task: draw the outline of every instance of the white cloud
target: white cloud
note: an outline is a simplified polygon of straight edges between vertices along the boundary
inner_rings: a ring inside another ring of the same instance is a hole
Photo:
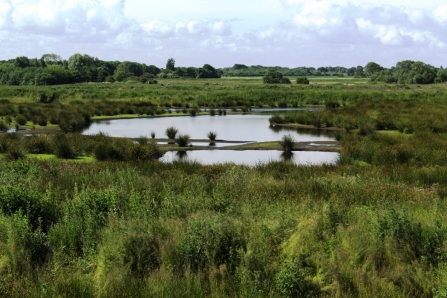
[[[174,57],[179,65],[201,65],[208,63],[218,66],[228,66],[235,63],[280,65],[289,66],[305,65],[309,66],[342,64],[346,66],[363,65],[372,60],[390,66],[402,59],[422,60],[435,65],[447,60],[446,46],[447,39],[447,3],[431,11],[399,6],[366,3],[357,5],[346,1],[318,0],[264,0],[260,5],[268,5],[268,9],[274,10],[277,17],[283,9],[283,17],[274,22],[266,20],[257,27],[241,31],[241,13],[235,5],[234,14],[238,19],[218,17],[209,4],[201,8],[208,17],[189,17],[188,11],[174,21],[157,17],[140,23],[124,15],[125,0],[0,0],[0,41],[2,45],[1,59],[9,59],[21,55],[37,57],[45,53],[55,52],[66,58],[76,52],[90,54],[106,60],[130,60],[163,66],[167,58]],[[258,13],[254,9],[246,13],[252,18]],[[275,1],[279,9],[273,9]],[[262,8],[263,17],[267,8]],[[224,5],[229,13],[231,9]],[[176,1],[170,0],[171,6]],[[189,7],[183,2],[182,7]]]
[[[436,19],[440,22],[447,22],[447,3],[437,8],[433,13]]]

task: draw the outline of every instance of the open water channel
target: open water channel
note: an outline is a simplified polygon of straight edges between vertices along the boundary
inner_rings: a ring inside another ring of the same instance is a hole
[[[291,134],[297,142],[332,141],[334,137],[332,132],[308,129],[303,129],[276,127],[271,127],[268,120],[274,112],[239,115],[213,116],[205,115],[193,117],[189,116],[175,117],[143,118],[96,121],[82,133],[88,135],[93,135],[101,132],[111,136],[136,138],[142,136],[150,137],[151,132],[155,132],[155,138],[166,138],[165,133],[166,128],[173,126],[178,128],[180,134],[189,134],[192,139],[207,139],[208,132],[212,131],[216,132],[218,140],[245,142],[256,142],[279,141],[285,134]],[[299,164],[331,164],[336,162],[339,155],[333,152],[296,152],[291,156],[285,157],[281,151],[271,150],[248,150],[244,151],[230,150],[200,150],[184,152],[168,152],[161,160],[168,162],[179,160],[194,160],[204,164],[222,163],[231,162],[238,164],[253,165],[264,162],[286,160]],[[217,143],[219,147],[237,144]],[[193,143],[192,145],[203,146],[207,143]]]

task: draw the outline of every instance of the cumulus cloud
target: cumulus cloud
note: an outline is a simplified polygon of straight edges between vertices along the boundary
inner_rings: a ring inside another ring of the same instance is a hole
[[[444,7],[447,13],[447,4],[431,14],[425,11],[387,5],[378,6],[367,4],[356,6],[350,3],[343,5],[335,5],[326,0],[313,0],[304,2],[295,0],[287,0],[288,4],[299,3],[293,22],[296,26],[297,35],[320,41],[326,40],[341,43],[347,42],[356,44],[361,43],[379,43],[392,46],[428,45],[443,48],[447,40],[445,32],[447,26],[440,21],[445,16]]]
[[[0,41],[2,45],[1,59],[8,59],[20,55],[35,57],[47,53],[57,52],[66,58],[76,52],[86,53],[103,59],[139,61],[162,66],[168,57],[175,57],[179,65],[198,65],[209,63],[218,66],[226,66],[238,63],[297,65],[339,64],[349,66],[377,59],[391,65],[402,58],[417,59],[426,61],[447,60],[445,50],[447,43],[447,3],[432,11],[387,5],[355,4],[336,5],[327,0],[281,0],[279,6],[284,8],[284,20],[267,22],[256,30],[235,34],[231,27],[237,26],[237,20],[212,14],[209,19],[184,19],[173,22],[155,19],[140,23],[124,15],[125,0],[0,0]],[[294,51],[300,51],[306,55],[296,55]]]

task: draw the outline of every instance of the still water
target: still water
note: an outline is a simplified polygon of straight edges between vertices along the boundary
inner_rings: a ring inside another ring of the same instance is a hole
[[[262,163],[266,163],[270,161],[285,161],[294,163],[300,165],[311,165],[334,164],[338,161],[339,154],[334,152],[320,152],[306,151],[294,152],[290,155],[285,155],[283,152],[274,150],[248,150],[244,151],[224,150],[200,150],[196,151],[189,151],[167,152],[160,160],[165,162],[182,161],[196,161],[202,164],[229,163],[241,164],[253,166]]]
[[[120,137],[129,137],[134,138],[142,136],[150,137],[151,132],[155,132],[155,138],[166,138],[165,131],[168,127],[174,126],[178,129],[180,134],[189,134],[192,139],[207,139],[208,132],[213,131],[217,133],[217,139],[221,140],[236,141],[251,141],[255,142],[274,141],[278,141],[286,134],[290,134],[294,137],[296,141],[325,141],[334,140],[332,132],[305,129],[270,127],[269,122],[270,115],[249,114],[243,115],[211,116],[207,115],[192,117],[188,116],[176,117],[145,118],[127,119],[121,119],[95,122],[87,129],[82,133],[88,135],[93,135],[101,132],[111,136]]]

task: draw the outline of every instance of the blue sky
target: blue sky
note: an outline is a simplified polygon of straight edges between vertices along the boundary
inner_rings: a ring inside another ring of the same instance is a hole
[[[144,0],[0,0],[0,59],[9,59],[18,56],[38,57],[46,53],[56,53],[67,59],[71,55],[78,52],[91,55],[103,60],[130,60],[163,67],[168,58],[174,58],[178,66],[200,66],[207,63],[217,67],[231,66],[236,63],[251,65],[277,65],[290,67],[305,66],[349,66],[366,65],[370,60],[388,67],[403,59],[420,60],[436,66],[447,65],[447,1],[435,0],[424,1],[334,0]]]

